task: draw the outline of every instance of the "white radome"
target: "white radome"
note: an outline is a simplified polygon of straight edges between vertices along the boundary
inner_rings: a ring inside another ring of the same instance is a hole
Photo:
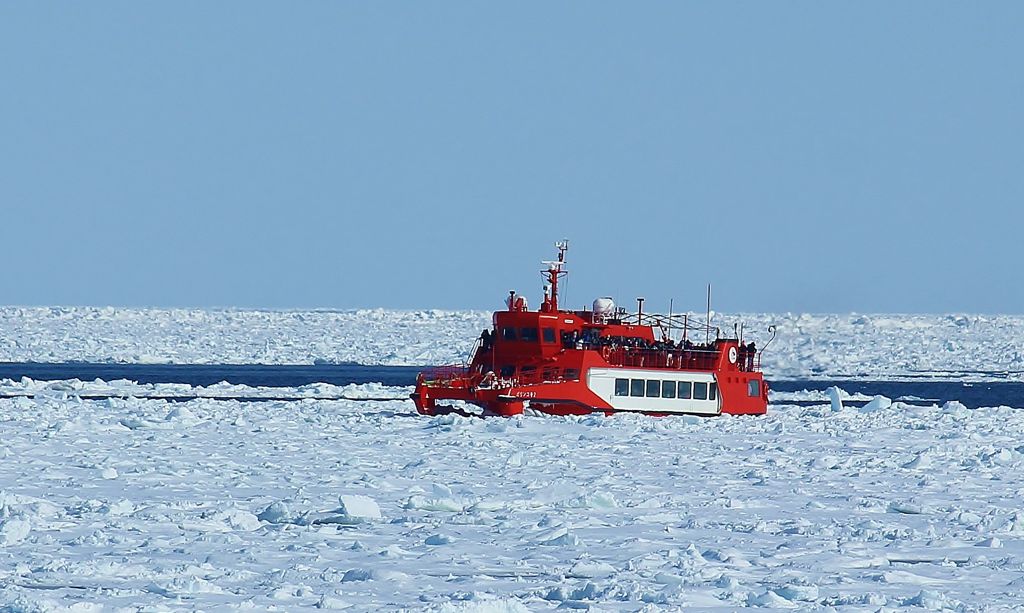
[[[598,297],[593,302],[593,312],[600,316],[611,316],[614,312],[615,308],[615,304],[612,298],[608,297]]]

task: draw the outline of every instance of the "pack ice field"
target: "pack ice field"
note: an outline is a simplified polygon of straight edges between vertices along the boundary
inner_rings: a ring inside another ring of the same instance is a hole
[[[532,611],[564,607],[612,611],[729,610],[745,607],[833,610],[1008,610],[1024,602],[1024,413],[1008,405],[967,409],[961,403],[869,398],[834,391],[771,392],[767,416],[678,417],[525,415],[485,420],[455,415],[420,417],[408,398],[413,387],[372,384],[297,388],[280,395],[343,397],[347,400],[151,400],[131,381],[38,381],[4,380],[5,393],[30,392],[32,397],[0,399],[0,606],[10,610],[94,610],[269,609]],[[5,361],[313,364],[326,361],[405,365],[443,364],[464,358],[490,313],[426,311],[284,312],[7,308],[0,310],[0,359]],[[767,380],[863,377],[866,363],[878,378],[942,377],[974,382],[1020,380],[1024,317],[748,314],[742,317],[751,328],[777,324],[780,338],[761,363]],[[110,393],[107,400],[82,399],[92,389]]]

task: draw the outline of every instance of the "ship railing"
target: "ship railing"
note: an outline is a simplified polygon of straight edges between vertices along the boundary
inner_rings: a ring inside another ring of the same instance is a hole
[[[718,364],[721,350],[712,348],[704,349],[655,349],[624,347],[595,347],[610,365],[620,367],[692,370],[714,370]],[[760,371],[760,355],[740,351],[736,366],[742,371]]]
[[[715,349],[650,349],[627,347],[604,347],[599,350],[610,365],[621,367],[696,370],[713,370],[718,362],[719,351]]]
[[[575,368],[541,367],[526,366],[519,369],[515,377],[510,379],[502,380],[502,382],[511,382],[509,386],[526,385],[532,385],[546,383],[560,383],[570,381],[578,381],[580,378],[579,370]]]
[[[738,370],[745,372],[755,372],[760,371],[760,354],[761,353],[746,351],[741,344],[740,347],[737,364]]]
[[[451,365],[449,366],[441,366],[428,368],[419,373],[417,379],[419,383],[437,385],[455,386],[455,384],[462,382],[468,382],[470,378],[470,372],[468,367],[460,365]]]

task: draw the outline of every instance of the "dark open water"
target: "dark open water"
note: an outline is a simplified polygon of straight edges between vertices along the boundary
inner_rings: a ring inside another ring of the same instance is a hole
[[[208,386],[221,382],[253,386],[292,388],[315,383],[341,385],[377,382],[391,386],[412,386],[421,367],[393,366],[369,366],[354,364],[278,365],[181,365],[65,363],[0,363],[0,379],[20,380],[23,376],[42,381],[76,379],[87,381],[128,379],[142,384],[157,383],[177,383],[195,386]],[[787,392],[822,390],[834,385],[852,393],[862,393],[870,396],[883,395],[895,400],[926,404],[958,400],[970,408],[1005,405],[1024,409],[1024,383],[1005,381],[970,383],[959,381],[926,381],[918,379],[913,381],[819,380],[772,380],[769,385],[774,391]],[[788,404],[819,404],[823,401],[797,402],[784,401]]]

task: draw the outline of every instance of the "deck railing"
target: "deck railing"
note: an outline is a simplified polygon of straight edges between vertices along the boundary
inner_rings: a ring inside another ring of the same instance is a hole
[[[575,368],[563,368],[551,365],[527,365],[519,367],[511,376],[503,376],[499,373],[483,375],[471,372],[467,366],[453,365],[425,369],[417,378],[420,383],[453,388],[479,387],[484,388],[505,387],[580,380],[580,371]],[[714,370],[719,360],[720,349],[653,349],[629,347],[604,346],[588,348],[599,352],[609,365],[617,367],[683,370]],[[742,371],[760,371],[760,354],[741,351],[738,356],[737,367]]]
[[[427,368],[420,372],[417,378],[419,382],[423,383],[444,384],[450,386],[457,382],[469,380],[470,376],[469,368],[461,365],[452,365]]]
[[[602,354],[610,365],[622,367],[691,370],[714,370],[718,363],[720,350],[716,349],[645,349],[625,347],[600,348]],[[740,350],[737,362],[738,368],[742,371],[760,371],[760,356]]]

